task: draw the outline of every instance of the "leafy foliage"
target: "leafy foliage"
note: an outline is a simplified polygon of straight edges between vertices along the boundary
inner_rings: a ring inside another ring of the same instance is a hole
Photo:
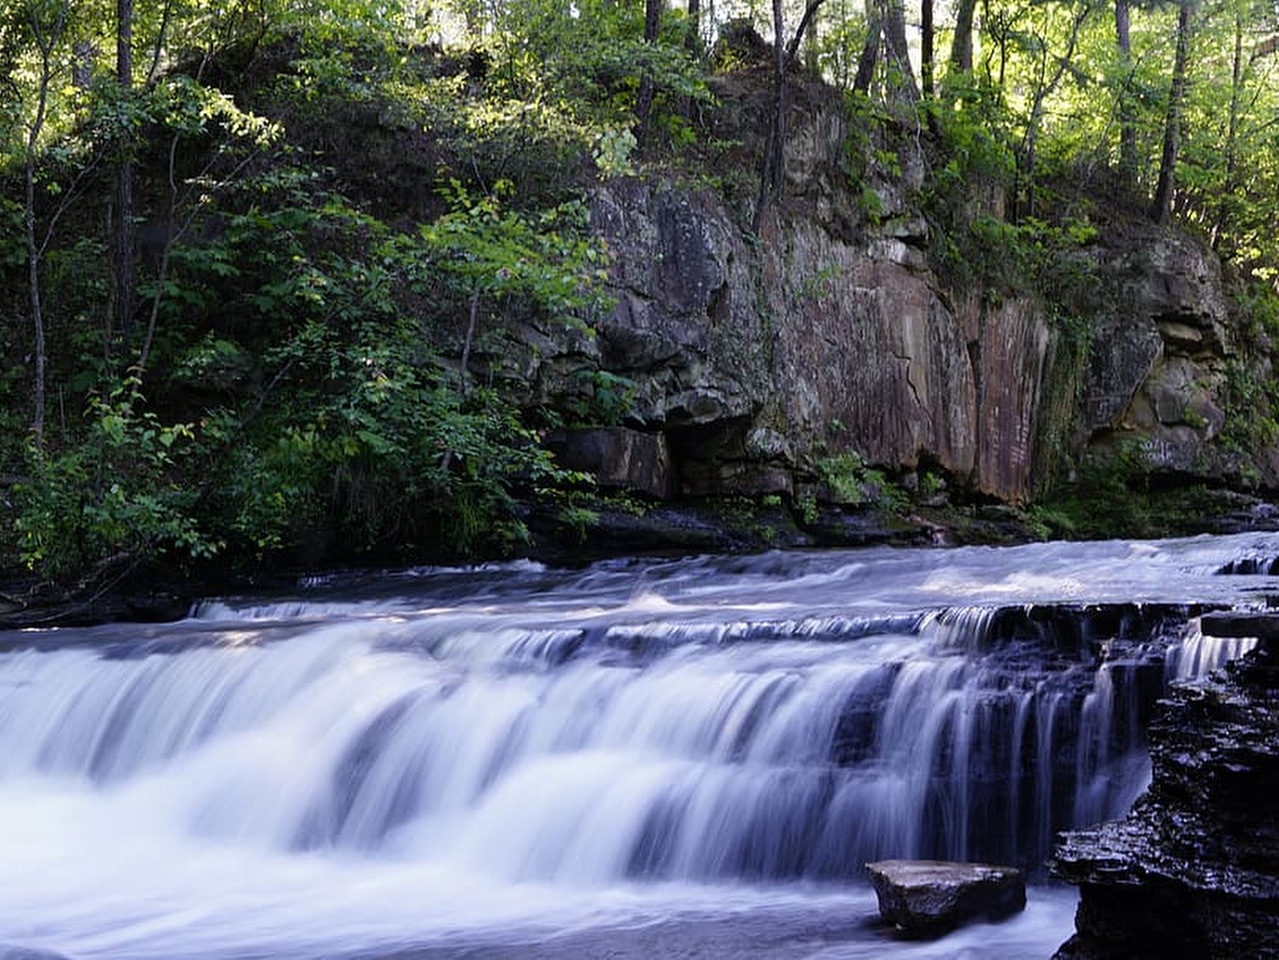
[[[515,501],[522,492],[573,489],[586,479],[558,468],[540,442],[546,426],[620,422],[629,416],[634,383],[586,363],[557,395],[508,389],[519,374],[499,331],[511,322],[588,341],[600,310],[607,251],[590,233],[583,185],[661,163],[677,169],[699,156],[727,158],[700,181],[750,203],[756,155],[705,119],[715,105],[704,43],[719,24],[668,8],[646,39],[643,5],[600,0],[392,2],[267,0],[145,5],[135,13],[133,77],[123,84],[102,52],[113,49],[115,8],[100,1],[22,0],[0,10],[0,274],[7,292],[33,285],[43,299],[51,415],[48,437],[23,438],[34,396],[27,300],[5,292],[0,454],[14,475],[8,549],[47,574],[65,576],[115,556],[189,563],[478,552],[511,549],[526,535]],[[1082,363],[1088,318],[1110,298],[1087,253],[1116,211],[1140,210],[1150,193],[1169,106],[1175,12],[1167,5],[1133,5],[1130,50],[1119,49],[1110,7],[1053,0],[999,0],[983,7],[972,70],[939,56],[935,92],[905,106],[876,92],[851,94],[847,166],[870,224],[889,216],[874,176],[906,182],[920,169],[935,269],[958,291],[1046,300],[1075,359]],[[1273,289],[1279,270],[1272,201],[1279,189],[1275,11],[1246,0],[1197,8],[1174,211],[1225,255],[1247,283],[1256,352],[1275,336]],[[860,59],[877,51],[860,3],[831,0],[817,8],[797,61],[850,91]],[[1273,440],[1276,396],[1265,364],[1239,362],[1229,373],[1233,407],[1225,442],[1243,449]],[[124,227],[113,223],[118,171],[127,162],[140,172],[135,222],[138,305],[118,311]],[[896,502],[892,485],[847,454],[818,465],[824,484],[847,502]],[[744,42],[714,62],[751,72],[768,58],[755,29],[772,30],[760,6],[721,11]],[[1128,488],[1140,469],[1131,472],[1095,478],[1098,491]],[[647,124],[636,113],[642,83],[654,92]],[[585,507],[565,521],[583,536],[592,521]],[[1139,162],[1130,170],[1120,160],[1130,145]]]
[[[119,555],[146,556],[171,554],[181,558],[208,558],[218,551],[219,543],[201,530],[192,513],[194,494],[178,483],[181,462],[192,453],[195,433],[192,423],[163,423],[155,412],[142,408],[136,380],[125,380],[107,397],[91,396],[86,413],[88,428],[81,444],[53,455],[31,447],[30,480],[15,488],[20,510],[17,526],[22,557],[30,567],[40,566],[54,573],[72,573],[92,563]]]
[[[830,497],[834,502],[856,506],[869,505],[891,512],[901,508],[905,498],[903,491],[887,479],[882,472],[867,465],[855,451],[826,456],[817,463],[817,473],[830,492]]]

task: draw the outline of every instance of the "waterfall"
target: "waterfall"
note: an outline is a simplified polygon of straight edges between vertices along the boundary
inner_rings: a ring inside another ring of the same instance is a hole
[[[1122,815],[1148,782],[1144,732],[1166,683],[1210,669],[1245,647],[1201,636],[1196,614],[1267,574],[1212,578],[1238,544],[1194,541],[1158,546],[1066,546],[1005,552],[887,551],[723,561],[620,563],[560,574],[535,565],[395,575],[383,593],[363,582],[343,596],[329,580],[278,601],[218,602],[172,627],[116,627],[13,636],[0,651],[0,813],[12,827],[0,840],[0,936],[89,957],[178,956],[166,931],[180,931],[187,957],[286,955],[336,955],[334,930],[300,933],[295,904],[333,899],[352,957],[408,928],[425,943],[471,918],[527,907],[524,924],[585,903],[570,927],[598,909],[599,890],[679,891],[679,903],[710,902],[719,913],[762,890],[815,911],[827,891],[864,891],[864,862],[885,857],[995,860],[1038,871],[1058,829]],[[415,912],[387,891],[405,884],[420,892]],[[1081,558],[1093,560],[1097,585],[1082,583]],[[623,897],[608,908],[628,917],[636,902]],[[1068,584],[1066,595],[1045,593],[1047,581]]]
[[[1256,638],[1227,638],[1206,636],[1200,631],[1197,619],[1192,621],[1183,640],[1170,648],[1167,663],[1167,677],[1169,681],[1182,681],[1205,675],[1219,668],[1231,660],[1237,659],[1255,648],[1257,643]]]
[[[975,610],[887,623],[880,634],[866,621],[784,622],[764,631],[739,620],[722,623],[641,622],[591,631],[464,625],[447,634],[435,622],[376,617],[318,624],[283,639],[103,658],[90,649],[27,650],[0,660],[0,775],[72,777],[100,787],[172,775],[188,783],[174,815],[192,833],[289,849],[351,849],[382,856],[452,858],[511,880],[859,878],[864,861],[885,856],[1041,860],[1056,828],[1122,813],[1132,797],[1124,758],[1142,745],[1138,718],[1115,710],[1116,693],[1132,683],[1120,665],[1047,667],[1036,644],[971,657],[965,650],[987,648],[995,611]]]

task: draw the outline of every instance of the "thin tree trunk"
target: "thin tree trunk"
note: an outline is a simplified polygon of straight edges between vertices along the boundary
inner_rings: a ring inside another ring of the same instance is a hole
[[[919,94],[909,57],[905,26],[905,0],[886,0],[886,6],[884,22],[884,37],[890,71],[891,88],[895,98],[913,104],[919,100]]]
[[[816,14],[826,0],[808,0],[800,22],[795,34],[786,47],[786,64],[793,64],[797,62],[798,53],[803,39],[810,28]]]
[[[1189,0],[1182,0],[1178,16],[1176,49],[1165,124],[1158,181],[1150,212],[1151,219],[1160,224],[1166,223],[1170,216],[1175,183],[1175,170],[1179,154],[1181,129],[1181,115],[1185,89],[1192,10]]]
[[[857,70],[854,78],[853,87],[855,92],[868,93],[878,61],[879,50],[881,43],[883,27],[879,0],[866,0],[867,16],[867,34],[859,57]]]
[[[53,81],[53,50],[65,26],[68,7],[64,4],[48,30],[39,21],[37,11],[32,8],[30,24],[40,56],[40,72],[36,108],[27,133],[24,162],[24,235],[28,264],[28,294],[34,338],[33,405],[32,435],[38,449],[43,449],[46,412],[46,337],[40,276],[43,246],[37,242],[35,189],[37,147],[47,116],[49,91]]]
[[[1138,164],[1135,119],[1133,114],[1131,88],[1133,73],[1131,54],[1130,21],[1129,0],[1116,0],[1114,8],[1117,46],[1119,51],[1122,74],[1118,105],[1120,134],[1120,176],[1125,187],[1132,187],[1137,183]]]
[[[165,0],[163,7],[161,22],[153,48],[151,62],[147,75],[146,83],[149,87],[154,84],[158,78],[161,66],[161,61],[171,19],[172,9],[172,0]]]
[[[115,273],[119,329],[127,332],[132,322],[135,306],[135,252],[136,244],[134,218],[133,174],[131,134],[126,130],[122,135],[122,152],[118,172],[117,190],[118,220],[115,241]],[[132,88],[132,38],[133,0],[117,0],[117,82],[126,95]]]
[[[1004,23],[999,26],[996,46],[998,50],[998,65],[997,76],[993,78],[990,71],[990,63],[992,58],[988,56],[985,62],[987,80],[992,81],[1001,91],[1006,89],[1005,83],[1006,71],[1010,55],[1010,49],[1013,45],[1013,36],[1015,28],[1012,24]]]
[[[923,94],[927,97],[931,97],[934,93],[934,75],[935,39],[934,6],[933,0],[921,0],[921,81]]]
[[[155,287],[150,306],[147,328],[135,368],[136,374],[136,391],[140,391],[145,376],[156,331],[161,304],[171,262],[171,255],[180,234],[174,227],[178,203],[178,193],[176,181],[176,155],[180,137],[174,136],[170,142],[168,170],[170,191],[167,218],[168,229],[155,279]]]
[[[1072,60],[1083,24],[1088,15],[1087,5],[1079,7],[1072,24],[1072,29],[1065,53],[1059,58],[1051,78],[1046,77],[1048,53],[1046,44],[1041,62],[1041,81],[1035,89],[1030,115],[1023,143],[1022,179],[1026,193],[1025,213],[1033,216],[1035,212],[1035,199],[1034,186],[1038,130],[1041,126],[1044,112],[1044,105],[1063,78]]]
[[[973,68],[973,45],[972,34],[977,0],[960,0],[957,11],[950,58],[952,67],[958,71],[971,72]]]
[[[195,222],[201,209],[208,201],[209,195],[235,180],[242,169],[249,164],[253,154],[241,159],[228,175],[217,183],[209,184],[208,177],[213,165],[211,159],[200,172],[196,182],[201,184],[200,197],[193,202],[180,225],[177,213],[184,205],[177,186],[176,156],[181,136],[176,135],[170,141],[168,166],[169,198],[166,220],[168,230],[157,269],[154,292],[151,299],[147,328],[135,367],[136,390],[140,391],[148,366],[174,250]],[[185,198],[190,201],[192,194],[190,190]]]
[[[642,73],[637,97],[636,112],[637,120],[635,134],[638,144],[642,148],[646,145],[650,124],[651,111],[655,93],[655,83],[650,69],[646,66]],[[645,0],[645,13],[644,42],[650,46],[655,45],[659,34],[662,5],[662,0]]]
[[[464,344],[459,369],[459,394],[464,397],[469,393],[468,371],[470,355],[478,323],[478,309],[481,289],[477,286],[473,291],[472,296],[469,302],[468,325],[464,340]]]
[[[29,305],[34,331],[34,404],[32,432],[37,447],[42,449],[44,440],[46,377],[46,343],[39,273],[41,258],[36,238],[35,221],[35,146],[40,129],[43,125],[47,95],[42,81],[37,116],[30,129],[26,150],[24,224],[28,266],[28,287]]]
[[[1229,204],[1237,189],[1238,139],[1239,116],[1241,105],[1243,82],[1244,22],[1242,10],[1236,5],[1235,13],[1231,92],[1229,111],[1227,137],[1225,149],[1226,169],[1224,186],[1217,207],[1216,218],[1211,233],[1212,247],[1216,248],[1218,239],[1227,217]]]
[[[769,135],[762,168],[759,194],[754,217],[754,228],[757,233],[770,199],[780,191],[783,178],[786,107],[786,85],[785,81],[786,53],[782,41],[784,30],[782,0],[772,0],[772,8],[774,32],[773,55],[773,108]]]
[[[460,362],[459,371],[459,396],[465,398],[469,392],[468,369],[471,350],[478,323],[478,310],[481,290],[477,285],[473,290],[469,305],[468,327],[465,335],[463,351]],[[449,447],[444,453],[441,463],[441,471],[448,474],[454,455],[453,447]]]
[[[690,34],[694,41],[696,49],[700,51],[702,43],[701,38],[701,26],[700,22],[701,6],[700,0],[688,0],[687,11],[687,17],[689,24]]]

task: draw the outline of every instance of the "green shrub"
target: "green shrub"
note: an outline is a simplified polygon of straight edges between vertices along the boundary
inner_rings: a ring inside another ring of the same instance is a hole
[[[15,488],[17,511],[16,529],[22,558],[29,567],[55,576],[70,574],[116,555],[141,562],[169,555],[180,561],[209,558],[222,544],[202,528],[194,515],[195,494],[179,482],[181,461],[191,453],[196,431],[191,423],[163,424],[154,412],[144,409],[137,380],[127,379],[106,398],[92,396],[87,413],[88,430],[84,442],[56,452],[45,451],[32,444],[28,449],[29,479]]]

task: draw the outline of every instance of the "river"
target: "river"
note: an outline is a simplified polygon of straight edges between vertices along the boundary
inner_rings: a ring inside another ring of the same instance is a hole
[[[1254,573],[1279,555],[1279,534],[1253,534],[1172,541],[1033,544],[1021,547],[790,552],[754,556],[616,560],[568,571],[525,562],[309,578],[290,597],[205,601],[182,623],[15,632],[0,639],[0,959],[36,949],[69,958],[326,958],[370,960],[421,958],[1044,958],[1071,933],[1075,891],[1050,884],[1041,869],[1057,829],[1122,815],[1149,780],[1143,730],[1166,683],[1209,670],[1247,645],[1201,637],[1196,618],[1204,608],[1265,606],[1275,578]],[[1003,924],[981,924],[932,943],[899,943],[878,922],[863,863],[888,856],[1013,861],[1033,877],[1027,912]]]

